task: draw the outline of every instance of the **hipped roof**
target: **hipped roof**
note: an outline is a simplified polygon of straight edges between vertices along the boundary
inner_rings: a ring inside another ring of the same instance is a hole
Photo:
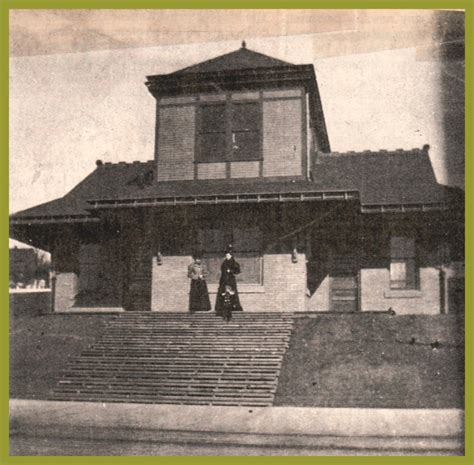
[[[425,150],[414,149],[409,151],[401,150],[394,151],[331,153],[319,155],[314,166],[313,180],[306,180],[295,178],[268,179],[262,178],[156,182],[156,167],[155,161],[111,164],[107,163],[99,166],[78,185],[63,197],[10,215],[12,220],[61,217],[66,216],[89,217],[93,201],[108,203],[117,201],[228,195],[357,192],[361,207],[379,206],[448,204],[453,190],[437,183],[428,154]]]
[[[330,146],[315,72],[313,64],[296,65],[246,48],[244,42],[242,48],[211,59],[167,74],[149,75],[145,84],[152,95],[158,100],[164,97],[184,95],[195,95],[200,93],[231,92],[243,90],[265,90],[283,88],[299,88],[304,87],[308,95],[308,105],[310,117],[318,138],[320,151],[330,152]]]
[[[286,66],[296,66],[288,62],[271,57],[261,53],[250,50],[243,46],[240,49],[185,68],[170,74],[176,76],[187,74],[196,73],[210,73],[261,68],[268,68]]]

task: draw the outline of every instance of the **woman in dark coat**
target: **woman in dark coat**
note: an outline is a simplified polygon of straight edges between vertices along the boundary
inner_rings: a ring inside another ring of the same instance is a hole
[[[230,298],[231,310],[238,311],[243,311],[241,304],[240,304],[235,276],[240,274],[240,264],[235,260],[231,249],[230,248],[226,250],[226,255],[221,267],[221,275],[216,300],[215,310],[217,315],[227,317],[228,311],[224,314],[226,291],[226,287]],[[225,309],[228,310],[228,304]]]
[[[189,309],[190,313],[202,311],[211,311],[211,305],[208,293],[208,290],[205,278],[206,278],[207,271],[199,256],[195,256],[193,263],[188,266],[188,277],[191,281],[189,304]]]

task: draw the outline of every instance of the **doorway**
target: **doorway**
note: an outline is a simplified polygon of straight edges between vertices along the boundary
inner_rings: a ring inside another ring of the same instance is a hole
[[[330,272],[330,312],[350,313],[357,312],[359,307],[358,303],[359,297],[359,284],[358,261],[355,256],[346,256],[335,255],[331,257]]]

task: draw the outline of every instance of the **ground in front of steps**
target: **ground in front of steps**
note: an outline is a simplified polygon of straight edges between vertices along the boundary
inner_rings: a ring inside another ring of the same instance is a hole
[[[429,316],[347,315],[322,315],[315,318],[296,318],[289,350],[284,359],[275,405],[338,407],[449,408],[463,408],[464,355],[463,322],[448,315]],[[106,320],[115,316],[94,314],[30,315],[26,312],[11,319],[10,336],[10,397],[22,399],[49,399],[57,379],[70,358],[77,356],[104,332]]]
[[[360,407],[385,408],[464,408],[464,320],[454,315],[414,315],[400,316],[365,314],[328,315],[309,318],[296,318],[289,348],[284,358],[274,405],[280,406],[291,405],[305,407]]]

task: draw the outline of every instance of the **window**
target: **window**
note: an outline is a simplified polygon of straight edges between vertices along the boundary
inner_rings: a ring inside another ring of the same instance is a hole
[[[226,104],[214,104],[212,105],[202,105],[200,108],[200,127],[199,136],[200,140],[199,155],[199,161],[215,162],[224,161],[226,157]]]
[[[260,102],[228,102],[215,104],[202,104],[199,108],[199,120],[197,162],[206,162],[248,161],[261,159],[260,137],[261,131],[261,113]]]
[[[418,271],[416,263],[415,246],[415,241],[413,238],[397,236],[393,236],[391,239],[390,289],[417,289],[419,280],[418,275]]]
[[[237,276],[237,282],[255,284],[262,284],[262,277],[263,263],[261,251],[261,232],[259,228],[251,227],[244,229],[239,229],[235,228],[230,230],[223,227],[219,228],[213,229],[203,229],[199,231],[198,237],[199,247],[203,252],[203,260],[208,270],[208,275],[207,279],[208,283],[219,283],[221,265],[224,258],[224,252],[227,245],[231,242],[236,252],[236,259],[240,265],[241,269],[241,274]]]
[[[238,103],[232,105],[232,154],[231,159],[235,161],[240,160],[251,160],[260,158],[259,148],[260,144],[260,109],[258,103]]]

